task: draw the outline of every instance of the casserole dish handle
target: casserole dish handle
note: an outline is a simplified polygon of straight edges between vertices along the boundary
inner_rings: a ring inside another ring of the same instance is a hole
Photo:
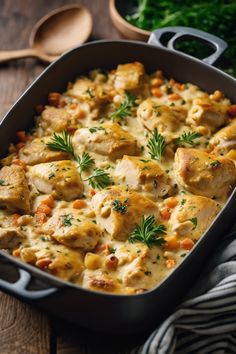
[[[149,44],[161,47],[166,47],[174,51],[177,51],[176,46],[177,41],[182,41],[190,39],[196,39],[210,46],[215,50],[213,54],[201,60],[209,65],[213,65],[221,56],[224,52],[228,46],[226,42],[218,37],[203,31],[194,28],[188,27],[174,26],[172,27],[166,27],[158,29],[153,31],[148,41]],[[172,36],[167,42],[166,46],[162,44],[161,38],[167,34],[172,34]]]
[[[59,289],[55,287],[51,287],[47,289],[39,290],[31,290],[27,289],[29,285],[32,280],[32,277],[30,273],[24,269],[18,268],[18,274],[19,272],[18,278],[15,282],[11,282],[3,279],[0,279],[0,289],[4,290],[5,291],[18,297],[23,298],[29,301],[37,300],[41,300],[47,297],[56,293]],[[6,262],[5,259],[4,262]]]

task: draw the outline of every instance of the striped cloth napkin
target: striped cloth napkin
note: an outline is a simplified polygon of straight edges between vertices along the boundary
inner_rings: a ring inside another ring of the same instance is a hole
[[[185,301],[178,307],[176,311],[163,322],[151,335],[143,346],[132,351],[132,354],[236,354],[236,230],[225,238],[219,245],[217,250],[206,266],[202,274],[191,291],[187,296]]]

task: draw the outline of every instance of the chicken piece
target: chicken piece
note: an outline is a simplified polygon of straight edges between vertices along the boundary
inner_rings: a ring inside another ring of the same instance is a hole
[[[123,159],[119,161],[116,167],[115,172],[115,176],[117,177],[124,183],[133,189],[139,191],[141,191],[152,194],[157,198],[167,195],[171,188],[170,181],[168,177],[161,168],[158,163],[151,160],[147,160],[144,158],[137,157],[124,155]]]
[[[0,170],[0,206],[8,209],[12,211],[28,213],[30,210],[30,192],[28,187],[28,183],[26,178],[25,173],[22,167],[15,165],[5,166]]]
[[[20,257],[24,262],[32,264],[42,269],[47,272],[57,276],[64,280],[69,280],[74,281],[78,279],[80,275],[84,268],[82,255],[80,250],[70,248],[60,244],[54,243],[49,236],[43,236],[33,245],[29,247],[20,247]]]
[[[24,233],[19,229],[21,228],[15,228],[11,227],[5,228],[0,227],[0,248],[3,249],[13,249],[17,247],[25,238],[25,237]]]
[[[209,128],[211,132],[213,132],[225,123],[227,119],[227,111],[229,107],[228,101],[225,103],[221,103],[214,101],[209,98],[202,98],[204,97],[193,100],[192,108],[189,110],[186,122],[191,125],[196,126],[205,126]]]
[[[56,151],[51,149],[47,147],[47,143],[51,142],[52,137],[44,137],[42,138],[37,138],[33,140],[26,143],[26,145],[19,150],[19,158],[23,161],[28,165],[33,165],[46,162],[50,162],[54,161],[65,160],[69,158],[67,153],[60,151]]]
[[[90,101],[95,102],[98,104],[102,104],[108,100],[108,96],[104,89],[101,85],[102,84],[98,85],[92,81],[87,78],[83,77],[80,77],[80,78],[76,80],[74,84],[69,88],[68,93],[71,96],[77,98],[81,101],[86,101],[86,102]]]
[[[126,240],[132,230],[134,229],[135,225],[140,223],[143,215],[158,215],[158,208],[154,202],[138,193],[133,191],[129,191],[126,189],[121,187],[113,186],[97,193],[92,199],[92,206],[95,212],[97,224],[101,226],[110,234],[112,238],[123,241]]]
[[[210,141],[210,145],[214,148],[213,152],[217,154],[225,154],[231,150],[232,149],[236,149],[236,119],[234,119],[229,125],[225,127],[220,130],[212,137]]]
[[[51,134],[55,132],[61,132],[66,129],[70,126],[72,117],[71,116],[64,108],[59,108],[48,106],[47,105],[44,111],[43,111],[41,115],[41,119],[39,123],[39,125],[47,134]]]
[[[175,170],[178,183],[192,193],[208,197],[217,197],[225,199],[231,193],[236,181],[236,171],[234,163],[230,159],[210,154],[200,150],[194,149],[179,148],[176,152],[175,157]]]
[[[160,105],[159,100],[154,98],[148,98],[139,105],[137,112],[137,116],[140,123],[146,128],[151,131],[155,128],[157,128],[158,132],[166,138],[168,142],[174,138],[178,137],[178,132],[183,125],[186,117],[187,112],[184,108],[176,107],[171,107],[164,105]]]
[[[129,133],[120,127],[120,125],[116,123],[105,123],[97,127],[87,128],[78,129],[75,133],[73,139],[73,144],[76,150],[80,144],[84,145],[85,149],[103,155],[107,156],[112,159],[120,158],[125,154],[129,155],[133,155],[137,153],[137,140]]]
[[[93,271],[86,269],[83,273],[83,275],[82,286],[88,289],[90,289],[109,292],[115,292],[120,286],[117,281],[116,279],[116,281],[108,274],[102,270],[100,269],[95,270],[97,271]]]
[[[171,217],[169,221],[172,229],[178,237],[188,237],[197,240],[199,239],[212,222],[220,210],[220,205],[215,201],[206,197],[201,196],[187,195],[177,197],[178,203],[172,212]]]
[[[115,74],[114,86],[116,90],[135,90],[140,88],[141,86],[145,81],[145,69],[142,63],[138,62],[132,62],[134,63],[122,64],[118,65]]]
[[[44,224],[43,229],[44,232],[49,235],[58,242],[63,244],[69,247],[76,248],[80,248],[84,250],[92,250],[96,245],[102,233],[101,228],[88,219],[84,219],[81,215],[78,210],[71,208],[64,208],[56,210],[51,218]]]
[[[29,177],[32,183],[41,193],[48,194],[52,194],[55,198],[59,199],[63,199],[67,201],[80,197],[83,194],[84,186],[79,173],[74,163],[69,160],[60,161],[44,163],[29,167]]]

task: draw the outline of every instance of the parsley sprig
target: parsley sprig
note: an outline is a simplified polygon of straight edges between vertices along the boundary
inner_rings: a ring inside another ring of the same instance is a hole
[[[111,119],[113,119],[113,121],[118,120],[118,121],[123,119],[130,115],[131,108],[133,108],[136,104],[135,105],[136,96],[128,92],[125,92],[125,98],[123,102],[120,105],[117,110],[113,112],[110,116]]]
[[[54,133],[52,139],[49,143],[46,144],[49,148],[53,150],[66,152],[70,155],[72,159],[79,163],[79,167],[80,172],[81,174],[84,170],[88,169],[95,163],[94,160],[88,153],[84,152],[81,157],[76,155],[72,144],[71,135],[66,131],[64,131],[60,134]]]
[[[128,204],[127,206],[128,199],[125,199],[123,202],[120,200],[115,199],[112,203],[112,209],[117,212],[120,212],[118,213],[122,214],[126,213]]]
[[[149,247],[153,245],[162,245],[166,242],[165,241],[163,237],[159,236],[160,235],[166,234],[166,229],[164,225],[162,224],[157,224],[154,215],[149,216],[145,218],[143,215],[140,225],[137,225],[128,238],[129,242],[133,243],[136,241],[141,242],[145,244]]]
[[[164,137],[160,134],[158,132],[156,128],[152,131],[152,135],[148,142],[147,146],[149,150],[149,153],[152,159],[159,161],[160,161],[166,145]]]
[[[109,174],[103,170],[99,168],[95,168],[92,174],[87,178],[84,181],[88,180],[90,186],[95,189],[95,188],[100,189],[104,188],[112,183],[112,182],[111,178]]]
[[[176,145],[185,145],[185,144],[189,145],[194,146],[195,144],[194,140],[202,136],[198,133],[197,132],[193,132],[189,131],[190,132],[185,132],[179,137],[174,141]]]

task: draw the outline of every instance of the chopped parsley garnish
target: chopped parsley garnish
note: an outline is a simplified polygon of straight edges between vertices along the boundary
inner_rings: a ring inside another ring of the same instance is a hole
[[[128,207],[127,203],[128,201],[127,199],[122,202],[122,201],[115,199],[112,203],[112,209],[115,211],[119,212],[120,214],[124,214],[127,210],[127,205]]]
[[[184,205],[186,203],[186,199],[182,199],[181,201],[181,205]]]
[[[116,248],[114,247],[109,247],[109,252],[114,254],[116,252]]]
[[[146,271],[143,273],[147,276],[151,276],[152,272],[150,271]]]
[[[93,172],[85,181],[88,180],[90,186],[93,188],[101,189],[104,188],[112,183],[112,182],[111,178],[109,174],[103,170],[98,168],[95,168]]]
[[[194,230],[197,226],[198,222],[197,217],[194,217],[188,220],[191,221],[194,226],[194,228],[193,228]]]
[[[74,217],[70,214],[65,214],[67,215],[63,215],[63,225],[67,227],[72,226],[72,222],[71,222],[73,218]]]
[[[90,98],[94,98],[95,97],[94,94],[93,94],[91,89],[89,88],[84,92],[88,94]]]
[[[177,145],[185,145],[185,144],[189,145],[194,146],[195,144],[194,140],[202,136],[198,133],[197,132],[193,132],[189,131],[190,132],[184,132],[181,136],[176,139],[175,139],[174,143]]]
[[[105,128],[101,126],[97,126],[89,128],[90,133],[94,133],[100,130],[101,131],[102,130],[106,132]]]
[[[50,241],[50,238],[49,238],[45,236],[42,236],[40,237],[41,241],[46,242],[46,241]]]
[[[156,128],[152,131],[152,135],[148,142],[147,146],[149,150],[149,153],[152,159],[159,161],[160,161],[162,155],[166,146],[164,137],[160,134],[158,132]]]
[[[159,236],[160,235],[166,234],[166,229],[164,225],[162,224],[157,224],[154,215],[151,215],[147,217],[142,216],[142,219],[140,225],[136,225],[135,229],[133,230],[128,239],[131,243],[137,242],[141,242],[145,244],[149,247],[153,245],[157,245],[162,246],[165,242],[165,241],[163,237]]]
[[[214,168],[215,167],[217,167],[221,165],[220,161],[216,160],[212,162],[211,161],[210,166]]]
[[[0,186],[5,186],[6,184],[5,180],[1,179],[0,180]]]
[[[130,116],[131,110],[136,104],[135,105],[136,96],[128,92],[125,92],[125,98],[123,102],[120,105],[117,110],[113,112],[110,116],[111,119],[120,121],[128,116]]]
[[[173,92],[173,90],[171,86],[167,86],[166,89],[166,93],[168,94],[172,94]]]
[[[49,180],[53,178],[54,176],[55,178],[55,173],[53,172],[49,174],[48,178]]]

